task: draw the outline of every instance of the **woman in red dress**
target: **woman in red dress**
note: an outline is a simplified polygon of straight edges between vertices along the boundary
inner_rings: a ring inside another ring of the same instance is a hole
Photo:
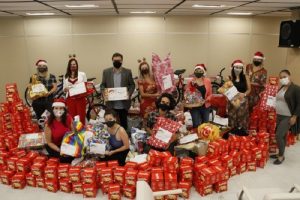
[[[148,63],[146,61],[144,57],[143,60],[139,60],[138,62],[140,63],[139,66],[140,78],[138,81],[138,85],[141,97],[140,110],[141,117],[146,118],[147,118],[148,113],[149,113],[156,110],[155,100],[156,102],[156,100],[159,95],[157,87],[154,78],[150,72],[150,67]]]

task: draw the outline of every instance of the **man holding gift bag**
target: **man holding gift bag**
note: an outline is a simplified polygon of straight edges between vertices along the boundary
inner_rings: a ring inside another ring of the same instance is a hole
[[[133,79],[131,70],[126,68],[122,67],[123,59],[123,55],[119,53],[114,53],[112,57],[113,67],[106,69],[103,71],[101,88],[104,88],[104,94],[106,101],[106,105],[110,108],[114,109],[117,113],[120,121],[121,126],[127,131],[127,119],[128,111],[131,105],[131,101],[130,98],[135,88],[135,84]],[[110,100],[110,95],[114,95],[108,91],[112,91],[114,93],[123,91],[124,88],[128,88],[126,89],[127,95],[127,99],[123,98],[122,100],[118,100],[117,101],[115,97],[114,100]],[[113,88],[118,89],[113,91]]]
[[[36,63],[36,67],[37,73],[33,75],[30,79],[30,83],[29,90],[31,94],[33,111],[34,110],[35,111],[37,119],[39,120],[44,112],[46,110],[50,111],[54,96],[53,95],[57,88],[57,84],[56,77],[52,74],[48,73],[48,65],[46,61],[44,60],[38,60]],[[34,83],[38,82],[38,84]],[[39,86],[44,86],[42,87]]]

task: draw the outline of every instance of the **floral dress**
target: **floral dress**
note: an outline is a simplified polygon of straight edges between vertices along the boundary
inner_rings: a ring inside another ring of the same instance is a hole
[[[141,98],[140,107],[140,111],[141,117],[146,118],[148,113],[149,113],[156,110],[156,104],[155,106],[156,97],[143,97]],[[155,82],[151,83],[148,82],[142,79],[138,81],[138,85],[143,87],[143,90],[145,94],[155,94],[158,92],[157,87]]]
[[[264,91],[267,78],[267,71],[265,68],[261,68],[261,69],[255,72],[254,72],[252,63],[246,66],[246,73],[250,78],[251,87],[251,91],[248,97],[249,103],[249,109],[250,113],[252,112],[254,105],[255,107],[260,99],[260,93]]]

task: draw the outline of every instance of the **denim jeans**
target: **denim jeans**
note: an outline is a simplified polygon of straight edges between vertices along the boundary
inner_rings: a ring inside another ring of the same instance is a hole
[[[196,128],[203,123],[205,123],[209,121],[210,107],[208,108],[204,107],[206,106],[202,106],[200,107],[192,108],[190,111],[192,118],[193,124],[193,128]]]

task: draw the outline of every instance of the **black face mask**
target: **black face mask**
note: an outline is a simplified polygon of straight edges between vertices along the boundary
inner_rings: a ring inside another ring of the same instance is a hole
[[[149,69],[143,69],[142,71],[141,69],[141,74],[144,74],[142,75],[147,74],[149,73]]]
[[[260,66],[262,62],[258,61],[253,61],[253,64],[256,66]]]
[[[114,119],[113,121],[108,121],[104,123],[110,128],[114,126],[116,122]]]
[[[161,103],[160,102],[159,107],[162,111],[169,111],[170,110],[170,106],[169,106],[165,104]]]
[[[196,76],[194,77],[200,78],[204,76],[204,73],[202,72],[197,72],[193,74]]]
[[[116,60],[117,61],[113,61],[113,66],[118,69],[122,66],[122,63],[120,61]]]
[[[48,68],[46,67],[40,67],[36,70],[38,70],[38,72],[43,73],[48,71]]]

